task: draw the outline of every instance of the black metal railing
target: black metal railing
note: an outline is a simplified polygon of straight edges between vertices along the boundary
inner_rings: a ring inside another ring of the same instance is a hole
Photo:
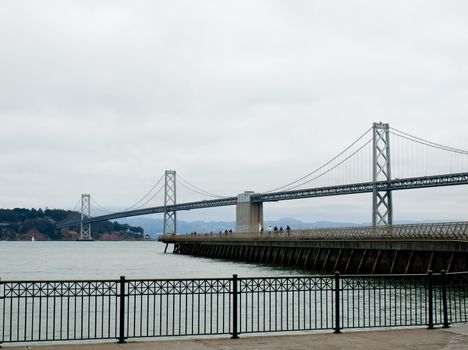
[[[115,339],[122,343],[128,338],[197,335],[212,335],[229,334],[236,338],[243,333],[257,333],[320,330],[333,330],[336,334],[347,328],[422,326],[432,328],[437,325],[448,327],[451,323],[468,322],[468,272],[447,274],[430,272],[422,275],[364,275],[342,276],[337,273],[331,276],[302,276],[241,278],[235,275],[231,278],[217,279],[180,279],[128,280],[123,277],[118,280],[78,281],[0,281],[0,343],[81,340]]]
[[[125,336],[130,338],[143,337],[227,334],[231,333],[232,302],[231,304],[232,279],[200,279],[196,280],[127,280],[126,304],[125,311],[126,318],[125,323]]]
[[[0,282],[0,306],[1,310],[0,329],[0,342],[11,342],[95,339],[111,339],[117,337],[118,321],[118,300],[119,290],[118,281],[108,280],[110,281],[10,281]]]

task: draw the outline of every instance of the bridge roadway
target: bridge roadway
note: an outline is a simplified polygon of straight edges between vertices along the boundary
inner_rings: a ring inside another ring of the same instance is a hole
[[[451,223],[442,223],[357,227],[303,230],[275,232],[218,234],[162,236],[159,240],[167,244],[174,244],[174,253],[188,255],[238,260],[255,263],[263,263],[296,267],[322,272],[332,272],[337,271],[348,274],[401,273],[424,273],[428,270],[454,272],[468,270],[468,222],[455,222]]]
[[[372,193],[374,186],[374,182],[366,182],[352,184],[324,187],[266,193],[253,194],[250,201],[259,203],[308,198],[353,194],[368,193]],[[135,216],[162,213],[166,210],[169,212],[187,210],[215,207],[237,205],[237,197],[226,197],[218,199],[190,202],[167,206],[160,206],[141,209],[118,212],[110,214],[88,218],[83,220],[83,224]],[[468,173],[460,173],[398,179],[394,179],[389,181],[380,181],[375,183],[378,191],[390,191],[447,186],[468,184]],[[74,221],[57,224],[56,229],[80,225],[81,221]]]

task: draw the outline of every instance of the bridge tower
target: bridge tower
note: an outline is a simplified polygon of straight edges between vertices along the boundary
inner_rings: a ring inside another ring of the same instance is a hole
[[[176,170],[165,170],[165,185],[164,208],[164,222],[163,235],[176,235],[176,212],[173,207],[176,205]]]
[[[91,225],[90,223],[86,224],[83,223],[84,220],[90,217],[90,194],[82,194],[81,199],[81,213],[80,236],[79,240],[92,240],[91,233]]]
[[[376,183],[378,181],[384,181],[391,180],[390,142],[389,129],[389,124],[379,123],[373,123],[373,177],[372,210],[372,226],[392,225],[393,219],[392,192],[390,191],[378,191]]]

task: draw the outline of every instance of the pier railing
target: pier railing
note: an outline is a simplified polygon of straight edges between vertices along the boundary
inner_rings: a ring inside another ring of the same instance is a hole
[[[408,224],[381,226],[365,226],[343,227],[304,229],[285,230],[287,229],[265,230],[257,232],[215,232],[199,234],[184,234],[172,236],[170,235],[162,236],[160,240],[167,243],[174,243],[180,241],[221,240],[333,240],[370,240],[374,239],[409,240],[457,240],[468,241],[468,222],[432,223]]]
[[[193,279],[168,279],[128,280],[123,277],[117,280],[71,281],[0,281],[0,343],[115,339],[122,343],[128,338],[208,335],[230,335],[236,339],[240,334],[320,330],[329,330],[339,334],[343,329],[356,328],[421,326],[432,328],[436,326],[449,327],[451,323],[468,322],[468,272],[458,273],[430,273],[421,275],[364,275],[342,276],[338,273],[328,276],[248,277]]]

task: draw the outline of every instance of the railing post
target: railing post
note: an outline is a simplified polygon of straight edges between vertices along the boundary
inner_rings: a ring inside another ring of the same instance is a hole
[[[121,276],[119,286],[120,284],[120,291],[119,298],[120,302],[119,321],[119,334],[118,343],[125,343],[125,338],[126,340],[125,333],[125,285],[126,281],[125,280],[125,276]]]
[[[428,270],[427,274],[428,280],[428,286],[427,290],[428,296],[428,329],[433,329],[434,327],[433,314],[433,274],[432,270]]]
[[[232,314],[233,330],[231,339],[238,339],[239,337],[238,330],[237,325],[238,327],[238,276],[237,274],[233,274],[232,284],[233,288],[232,293]]]
[[[446,271],[442,269],[441,274],[442,293],[443,313],[443,327],[441,328],[449,328],[448,313],[447,293],[446,278]]]
[[[335,283],[335,323],[334,332],[335,334],[339,334],[341,333],[340,320],[340,274],[337,270],[337,272],[335,272],[335,279],[334,277]]]

